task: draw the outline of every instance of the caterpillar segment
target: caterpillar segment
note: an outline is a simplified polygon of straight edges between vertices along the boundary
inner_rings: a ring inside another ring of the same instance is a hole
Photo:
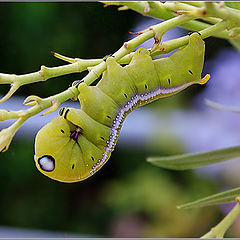
[[[37,134],[35,144],[35,155],[34,157],[37,168],[45,175],[53,179],[63,182],[76,182],[81,181],[91,176],[96,172],[108,161],[115,146],[123,123],[126,116],[136,108],[158,99],[172,95],[180,91],[193,84],[203,84],[209,80],[209,74],[201,80],[201,74],[204,61],[204,54],[205,48],[203,40],[197,33],[192,33],[189,38],[189,43],[175,52],[169,57],[152,60],[149,51],[143,48],[139,48],[135,53],[130,63],[124,67],[117,63],[113,57],[108,57],[106,60],[107,68],[97,86],[88,86],[86,83],[82,82],[77,86],[80,93],[78,97],[82,109],[66,108],[60,109],[60,115],[44,126]]]

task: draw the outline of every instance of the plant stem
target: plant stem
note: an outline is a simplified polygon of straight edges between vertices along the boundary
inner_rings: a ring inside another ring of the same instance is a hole
[[[179,38],[167,41],[159,45],[155,50],[152,55],[153,56],[159,55],[160,54],[164,54],[172,51],[175,49],[187,44],[189,36],[185,36]],[[213,35],[215,32],[219,32],[225,30],[228,25],[229,24],[225,21],[222,21],[205,29],[199,32],[201,35],[203,39]]]
[[[240,198],[237,198],[237,203],[235,206],[221,222],[214,227],[207,233],[200,238],[223,238],[225,233],[228,229],[233,223],[235,220],[240,214]]]
[[[19,87],[23,85],[41,81],[45,81],[48,79],[72,73],[78,73],[88,69],[87,68],[87,67],[92,66],[99,64],[102,60],[97,60],[99,59],[93,60],[80,60],[77,62],[70,64],[62,66],[54,67],[47,67],[43,65],[41,67],[40,71],[39,71],[32,73],[20,75],[0,73],[0,84],[11,84],[11,87],[8,93],[1,99],[0,98],[0,103],[7,100],[8,99],[16,92]]]
[[[209,1],[208,2],[204,2],[204,4],[206,11],[206,16],[212,17],[210,16],[212,16],[223,19],[223,20],[227,20],[231,22],[233,27],[235,25],[236,27],[239,26],[240,18],[240,12],[239,10],[230,8],[225,6],[223,7],[218,7],[220,6],[216,3]]]
[[[148,8],[147,7],[148,3],[144,2],[134,1],[103,1],[101,2],[107,5],[119,5],[117,6],[124,5],[128,7],[128,8],[141,14],[144,15],[148,16],[165,20],[178,16],[178,15],[169,10],[169,4],[172,4],[167,2],[166,3],[156,2],[152,2]],[[204,23],[196,20],[192,20],[185,23],[181,24],[181,26],[191,31],[200,31],[211,26],[211,24]],[[219,33],[215,32],[213,36],[226,39],[229,39],[228,32],[224,31]],[[145,10],[148,9],[148,11]]]
[[[129,41],[124,43],[120,49],[113,54],[115,58],[117,61],[119,60],[128,54],[129,54],[140,45],[149,39],[154,37],[156,33],[159,39],[164,33],[170,29],[175,27],[194,18],[195,17],[182,15],[176,17],[172,19],[167,20],[163,22],[148,28],[147,30],[140,35]],[[82,79],[85,83],[89,85],[97,79],[102,73],[106,68],[106,63],[102,62],[93,68],[89,74],[84,78]]]
[[[202,10],[204,6],[202,2],[201,4],[201,7],[197,6],[193,6],[186,3],[184,3],[179,1],[176,1],[172,2],[168,2],[164,3],[164,5],[166,8],[167,9],[176,12],[180,10],[187,11],[192,12],[190,11],[195,11]],[[208,22],[214,24],[218,23],[218,22],[222,20],[219,18],[209,17],[205,17],[203,14],[201,18]],[[196,23],[196,20],[195,21]]]
[[[0,121],[3,121],[9,119],[13,119],[18,118],[18,120],[14,122],[11,126],[6,129],[2,129],[0,132],[0,136],[2,133],[2,138],[6,132],[6,131],[10,130],[12,135],[11,139],[9,141],[1,142],[2,145],[0,150],[2,150],[6,151],[8,148],[12,138],[16,132],[27,119],[47,108],[49,108],[48,111],[43,114],[44,115],[47,113],[51,112],[56,111],[60,104],[66,101],[71,98],[75,98],[77,97],[79,93],[76,87],[70,87],[69,89],[65,90],[65,91],[55,95],[44,99],[42,99],[36,96],[30,96],[25,100],[32,101],[30,105],[36,105],[26,110],[14,111],[10,111],[0,110]]]

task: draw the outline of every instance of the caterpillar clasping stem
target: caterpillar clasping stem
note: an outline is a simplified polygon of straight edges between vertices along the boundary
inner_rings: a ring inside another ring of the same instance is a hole
[[[115,58],[109,57],[102,64],[106,64],[106,70],[99,81],[95,86],[89,86],[86,81],[80,80],[74,82],[71,91],[76,92],[73,96],[78,96],[78,98],[82,109],[70,108],[64,108],[60,110],[60,116],[55,118],[41,129],[36,136],[35,147],[35,160],[37,168],[44,174],[56,180],[64,182],[74,182],[81,181],[91,176],[99,170],[109,159],[116,145],[117,141],[123,122],[128,114],[138,107],[149,103],[155,100],[173,95],[181,91],[190,85],[198,83],[203,84],[209,80],[210,76],[208,73],[202,80],[201,75],[204,62],[205,47],[204,42],[199,34],[194,33],[189,36],[189,42],[185,47],[179,49],[168,57],[153,60],[148,49],[140,47],[134,53],[130,63],[124,67],[119,64]],[[56,164],[54,168],[49,169],[45,163],[45,156],[50,157],[47,159],[54,159]],[[54,111],[58,107],[58,102],[53,102],[48,112]],[[91,73],[99,77],[101,72],[98,67],[95,72]],[[44,99],[49,102],[52,98]],[[56,138],[60,141],[56,145]],[[61,148],[61,154],[58,153]]]

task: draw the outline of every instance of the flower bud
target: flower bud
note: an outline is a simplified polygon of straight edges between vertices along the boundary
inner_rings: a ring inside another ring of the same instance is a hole
[[[12,129],[7,128],[0,131],[0,152],[4,152],[7,151],[8,148],[11,142],[14,135],[14,133],[10,130]]]

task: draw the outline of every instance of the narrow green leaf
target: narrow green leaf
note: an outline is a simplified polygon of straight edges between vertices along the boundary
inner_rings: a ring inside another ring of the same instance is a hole
[[[236,188],[226,191],[216,194],[200,199],[189,203],[178,206],[178,208],[184,209],[191,208],[203,207],[207,206],[221,204],[236,201],[236,198],[240,196],[240,187],[238,188]]]
[[[234,47],[239,51],[240,51],[240,42],[233,39],[229,39],[229,41],[233,46]]]
[[[207,165],[216,163],[240,157],[240,146],[235,146],[237,147],[233,147],[216,150],[208,152],[177,155],[164,157],[150,157],[146,160],[154,165],[165,168],[177,170],[183,170],[195,168],[205,166]]]
[[[223,239],[226,232],[229,228],[236,220],[240,214],[240,204],[239,199],[237,199],[237,203],[233,209],[214,227],[212,227],[210,231],[202,236],[201,239],[210,239],[214,238]]]
[[[206,105],[210,107],[218,110],[227,111],[233,112],[240,113],[240,108],[227,106],[225,105],[220,104],[215,102],[208,99],[205,99],[204,101]]]

